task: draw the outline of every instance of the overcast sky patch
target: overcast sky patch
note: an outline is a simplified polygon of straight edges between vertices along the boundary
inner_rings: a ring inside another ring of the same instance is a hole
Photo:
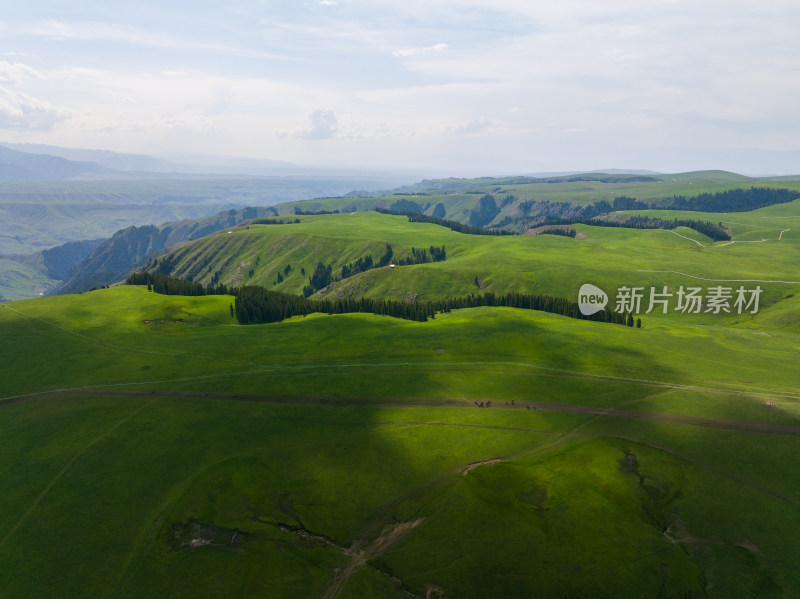
[[[800,124],[796,115],[800,96],[800,3],[788,0],[754,4],[749,0],[655,0],[648,2],[569,0],[547,3],[522,0],[410,0],[400,3],[383,0],[316,0],[298,4],[241,0],[228,4],[143,0],[134,5],[116,0],[65,10],[60,2],[49,0],[36,4],[14,3],[4,11],[1,33],[6,61],[0,61],[0,140],[143,152],[182,151],[241,154],[292,161],[336,164],[344,160],[379,166],[438,166],[465,174],[473,169],[518,172],[616,167],[685,170],[717,160],[716,168],[778,173],[768,159],[800,152]],[[471,148],[463,148],[463,135],[469,136]]]

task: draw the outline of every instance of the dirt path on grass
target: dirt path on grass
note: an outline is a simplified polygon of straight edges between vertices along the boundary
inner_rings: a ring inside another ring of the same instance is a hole
[[[106,391],[61,390],[22,396],[2,402],[0,406],[36,399],[51,398],[88,397],[153,398],[161,397],[271,403],[285,405],[326,406],[331,407],[418,408],[423,407],[488,410],[538,410],[613,417],[631,420],[645,420],[751,433],[790,436],[800,436],[800,426],[778,424],[713,417],[706,417],[601,407],[587,405],[529,401],[519,401],[513,406],[495,404],[490,408],[476,408],[472,399],[418,399],[386,401],[372,401],[361,398],[342,398],[330,399],[317,396],[276,396],[256,394],[222,393],[159,390],[145,391]],[[416,423],[417,424],[490,428],[516,428],[495,425],[439,423]],[[521,426],[518,430],[532,430]]]
[[[785,284],[800,285],[800,281],[767,280],[747,279],[713,279],[701,277],[677,271],[667,270],[641,270],[641,269],[636,272],[663,273],[668,273],[675,274],[699,280],[714,282],[744,283],[745,282]]]
[[[704,248],[716,248],[723,247],[739,243],[766,243],[770,241],[769,239],[753,240],[732,240],[723,244],[704,244],[696,240],[676,232],[676,231],[668,229],[659,229],[661,230],[665,230],[677,236],[692,242]],[[786,229],[781,231],[777,240],[781,242],[783,233],[790,231],[792,229]]]
[[[385,526],[377,537],[371,540],[359,539],[354,539],[348,548],[340,545],[327,536],[310,531],[301,525],[294,526],[283,523],[266,521],[260,518],[255,518],[257,522],[269,525],[287,533],[293,534],[301,538],[313,540],[343,554],[350,559],[344,568],[335,568],[333,578],[323,594],[323,599],[336,599],[339,595],[352,575],[359,569],[363,567],[369,567],[374,571],[389,578],[396,584],[398,589],[410,596],[419,599],[423,598],[407,590],[403,581],[377,568],[369,566],[368,562],[382,555],[390,548],[408,535],[411,531],[422,523],[424,518],[409,521],[397,522]]]
[[[499,463],[505,460],[507,458],[495,458],[491,459],[478,462],[474,462],[457,470],[461,473],[466,476],[470,472],[476,468],[481,466],[494,464]]]
[[[335,572],[333,579],[323,595],[323,599],[336,599],[340,594],[349,579],[356,570],[367,565],[367,562],[382,555],[392,546],[403,538],[422,522],[422,517],[412,521],[400,522],[385,527],[377,538],[369,542],[365,542],[361,540],[356,540],[343,552],[350,557],[350,561],[346,567]],[[417,596],[407,592],[411,596]]]

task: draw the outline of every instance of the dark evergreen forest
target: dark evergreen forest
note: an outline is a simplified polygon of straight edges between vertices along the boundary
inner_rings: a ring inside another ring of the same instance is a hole
[[[634,326],[632,316],[606,310],[587,316],[582,314],[577,303],[566,299],[549,296],[512,293],[501,295],[487,293],[427,302],[411,302],[365,298],[348,298],[313,300],[256,286],[229,288],[223,285],[205,288],[201,285],[155,273],[134,273],[128,277],[127,283],[133,285],[147,285],[153,292],[169,295],[188,295],[193,296],[230,294],[235,297],[235,314],[239,324],[252,324],[278,322],[294,316],[316,313],[338,314],[351,313],[370,313],[423,322],[442,312],[447,313],[454,309],[477,307],[510,307],[535,310],[567,316],[572,318]]]

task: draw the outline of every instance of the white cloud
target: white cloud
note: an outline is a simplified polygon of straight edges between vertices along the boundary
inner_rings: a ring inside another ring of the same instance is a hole
[[[396,57],[405,57],[412,56],[424,53],[435,52],[440,52],[448,48],[448,44],[442,43],[441,43],[425,47],[396,50],[391,54]]]
[[[33,25],[26,32],[30,35],[60,41],[88,41],[108,44],[107,49],[116,48],[118,44],[137,45],[175,51],[201,51],[209,54],[292,61],[293,57],[284,53],[275,53],[254,49],[234,38],[222,41],[212,40],[199,36],[195,37],[191,30],[185,31],[180,27],[172,31],[154,32],[143,27],[137,27],[129,25],[100,22],[87,22],[71,23],[55,20],[50,20]],[[110,52],[108,56],[115,56],[116,52]]]
[[[471,121],[464,125],[451,130],[453,135],[466,135],[482,133],[488,131],[492,125],[492,121],[486,118],[480,118]]]
[[[311,128],[298,133],[298,137],[308,140],[317,140],[330,139],[335,136],[338,126],[338,122],[333,111],[324,109],[316,109],[309,116],[311,123]]]
[[[0,129],[46,130],[50,130],[58,123],[66,120],[71,116],[69,111],[23,93],[0,87]]]
[[[11,63],[0,60],[0,82],[5,83],[18,83],[25,80],[41,78],[41,74],[34,69],[24,64],[18,63]]]
[[[639,156],[631,147],[690,145],[699,148],[749,145],[766,149],[797,150],[800,131],[796,108],[800,95],[800,40],[795,31],[800,12],[797,0],[775,0],[757,5],[748,0],[639,0],[532,2],[528,0],[316,0],[288,3],[247,0],[224,6],[200,2],[190,11],[177,11],[174,4],[144,0],[135,7],[110,0],[97,6],[88,22],[84,14],[28,9],[28,19],[4,15],[5,36],[13,35],[11,48],[35,59],[3,57],[0,68],[2,122],[5,126],[51,128],[50,143],[76,145],[81,138],[98,147],[122,144],[156,145],[153,150],[253,151],[287,159],[343,157],[370,160],[382,155],[389,163],[468,153],[478,163],[482,155],[499,163],[521,155],[542,157],[542,161],[573,160],[575,156]],[[549,164],[555,170],[577,168],[577,164]],[[464,145],[463,134],[477,143]],[[305,143],[328,138],[331,143]]]

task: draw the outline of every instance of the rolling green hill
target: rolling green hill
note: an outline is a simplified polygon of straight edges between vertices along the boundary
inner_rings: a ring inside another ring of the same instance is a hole
[[[430,223],[410,223],[406,217],[367,212],[297,217],[300,223],[263,225],[243,224],[183,245],[150,264],[147,269],[205,284],[220,282],[230,286],[258,284],[282,292],[300,294],[318,263],[331,265],[334,278],[341,277],[342,267],[370,254],[376,262],[390,243],[395,263],[410,255],[412,248],[446,247],[447,260],[416,265],[376,268],[333,282],[314,297],[362,297],[434,300],[490,291],[500,295],[510,292],[541,294],[574,299],[581,284],[592,283],[611,294],[622,285],[676,289],[689,284],[710,286],[716,281],[739,281],[752,287],[764,280],[762,301],[769,306],[795,294],[800,284],[795,265],[800,261],[800,201],[746,213],[700,214],[701,218],[718,218],[734,232],[733,242],[714,242],[690,229],[664,230],[622,229],[576,225],[580,239],[548,235],[496,237],[460,234]],[[669,313],[671,317],[709,323],[721,319],[718,315]],[[646,211],[657,215],[688,214],[671,211]],[[731,315],[728,320],[747,321],[747,316]],[[766,242],[751,243],[754,231]]]
[[[800,549],[793,529],[800,521],[800,486],[793,460],[800,442],[800,388],[796,374],[799,334],[659,321],[639,330],[517,310],[485,308],[457,311],[424,324],[366,315],[304,317],[272,325],[239,326],[228,313],[232,298],[159,296],[141,287],[119,287],[85,294],[9,303],[0,306],[0,336],[16,348],[0,365],[3,383],[0,422],[5,444],[0,460],[6,490],[0,497],[0,583],[11,596],[236,596],[317,597],[656,596],[786,596],[800,583],[793,558]]]
[[[436,206],[441,203],[446,213],[440,217],[467,223],[471,212],[484,194],[491,194],[497,201],[500,211],[492,224],[497,224],[507,217],[517,217],[525,213],[522,204],[529,202],[569,203],[578,206],[586,206],[599,201],[611,202],[617,197],[626,196],[649,202],[670,198],[675,195],[691,197],[704,193],[713,193],[736,189],[746,189],[752,186],[800,190],[800,177],[774,178],[752,178],[725,171],[697,171],[695,172],[641,176],[629,175],[607,175],[594,173],[550,178],[518,177],[471,179],[450,179],[427,181],[400,188],[393,194],[374,197],[325,198],[286,203],[275,207],[283,214],[293,214],[295,210],[311,212],[322,210],[339,210],[343,212],[391,207],[398,202],[414,202],[419,206],[417,210],[432,215]]]
[[[742,213],[689,215],[725,224],[733,240],[717,243],[691,229],[646,230],[576,225],[577,238],[548,235],[489,236],[460,234],[442,226],[374,212],[282,217],[286,224],[242,223],[179,245],[149,262],[147,269],[204,283],[252,284],[300,295],[320,261],[335,275],[369,254],[375,263],[391,244],[394,266],[372,268],[319,289],[311,297],[370,297],[417,301],[489,292],[543,293],[576,301],[580,285],[591,282],[607,292],[612,306],[622,285],[675,293],[681,287],[762,288],[758,312],[712,312],[650,311],[640,328],[584,321],[536,311],[489,307],[453,310],[422,323],[368,314],[312,315],[261,325],[237,325],[233,296],[167,296],[133,285],[0,304],[0,481],[0,597],[459,597],[710,597],[792,597],[799,587],[800,476],[794,464],[800,447],[800,276],[800,200]],[[429,248],[445,248],[446,260],[416,264],[402,263]],[[641,211],[662,218],[682,217],[675,211]]]
[[[192,238],[176,234],[187,225],[176,220],[199,217],[217,221],[226,220],[228,211],[218,212],[222,204],[260,206],[297,197],[320,196],[358,183],[357,179],[342,180],[277,178],[199,179],[176,178],[163,180],[50,182],[7,182],[0,185],[0,216],[6,226],[0,234],[0,257],[15,262],[0,270],[7,284],[4,296],[14,298],[35,297],[43,287],[48,293],[80,292],[122,279],[143,255],[133,251],[126,262],[115,256],[109,265],[102,254],[73,265],[76,271],[65,279],[43,268],[30,267],[42,248],[52,248],[61,243],[122,234],[126,228],[154,223],[174,231],[166,241],[173,243]],[[800,179],[789,177],[756,179],[722,171],[701,171],[692,173],[632,175],[593,173],[544,178],[520,177],[433,180],[399,188],[390,195],[359,197],[356,191],[344,197],[287,202],[274,208],[283,215],[324,210],[346,212],[370,210],[377,208],[418,212],[479,227],[504,227],[520,233],[538,225],[544,218],[582,218],[607,210],[604,203],[623,196],[646,202],[665,202],[674,196],[693,198],[700,194],[758,187],[800,190]],[[34,277],[38,282],[34,286],[27,282]],[[163,246],[156,244],[152,250],[160,251]]]

